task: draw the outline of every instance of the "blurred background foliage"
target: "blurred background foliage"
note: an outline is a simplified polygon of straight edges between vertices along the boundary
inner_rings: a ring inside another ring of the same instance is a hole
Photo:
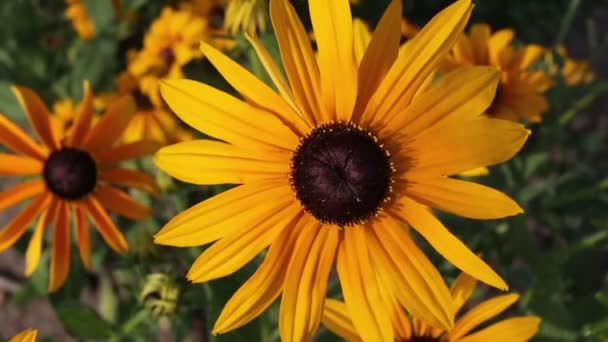
[[[490,174],[476,180],[509,193],[525,208],[525,215],[498,221],[472,221],[445,215],[444,220],[471,248],[484,256],[523,298],[507,314],[534,314],[543,317],[541,329],[534,341],[608,341],[608,122],[608,0],[501,1],[478,0],[470,23],[487,22],[495,29],[510,27],[516,29],[518,41],[552,47],[564,44],[573,57],[588,59],[596,72],[596,81],[586,85],[568,88],[560,78],[547,94],[552,105],[540,124],[529,125],[533,133],[522,153],[508,163],[492,168]],[[126,256],[109,253],[103,243],[94,244],[94,273],[86,273],[73,249],[72,271],[64,288],[53,294],[47,294],[48,269],[40,266],[31,279],[22,279],[20,269],[1,269],[11,262],[1,262],[6,253],[0,255],[0,275],[14,280],[20,285],[0,304],[0,315],[23,310],[34,316],[29,319],[6,321],[0,317],[0,337],[7,337],[28,326],[27,322],[47,321],[48,325],[41,329],[42,340],[93,340],[136,341],[164,340],[225,341],[278,340],[276,306],[242,329],[225,335],[211,337],[210,329],[225,302],[256,266],[251,264],[232,276],[205,284],[189,285],[183,276],[201,248],[177,249],[153,245],[152,236],[169,218],[193,204],[224,190],[224,186],[194,187],[175,182],[157,172],[157,178],[167,193],[152,203],[154,216],[142,222],[119,221],[132,247]],[[65,2],[57,0],[16,0],[0,2],[0,112],[19,122],[24,122],[24,116],[7,85],[20,84],[33,88],[51,105],[54,100],[66,97],[81,98],[82,81],[88,79],[97,93],[113,91],[117,73],[125,69],[127,50],[141,48],[143,34],[164,5],[175,5],[176,1],[123,0],[117,13],[110,1],[89,0],[83,1],[96,27],[96,37],[89,41],[80,40],[64,14]],[[446,0],[407,0],[404,4],[404,15],[415,24],[422,25],[452,1]],[[186,76],[227,89],[227,85],[207,62],[199,60],[186,65]],[[229,55],[264,78],[259,62],[241,35]],[[352,13],[375,25],[389,0],[362,0]],[[458,272],[427,247],[427,252],[450,282]],[[306,25],[310,24],[305,0],[292,0]],[[496,290],[481,286],[475,297],[477,302],[495,294]],[[263,42],[276,54],[276,44],[271,31],[262,35]],[[41,313],[30,307],[49,300],[53,310]],[[336,337],[321,329],[318,341],[337,341]],[[16,247],[23,253],[27,239],[22,239]],[[335,283],[329,292],[339,295],[339,287]],[[146,161],[141,166],[153,171],[152,162]],[[3,223],[11,213],[0,213]],[[176,291],[179,297],[167,295]]]

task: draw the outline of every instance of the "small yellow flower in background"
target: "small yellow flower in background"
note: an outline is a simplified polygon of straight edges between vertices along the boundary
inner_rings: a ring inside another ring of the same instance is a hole
[[[313,335],[320,324],[329,276],[335,262],[345,302],[353,314],[354,327],[369,341],[394,341],[389,313],[376,303],[382,282],[394,287],[397,299],[410,313],[434,326],[450,329],[455,316],[448,287],[438,272],[408,234],[406,222],[422,235],[437,251],[457,267],[492,286],[507,289],[506,282],[444,226],[427,207],[477,219],[494,219],[522,213],[522,209],[505,194],[484,186],[447,177],[473,168],[500,163],[511,158],[521,148],[530,132],[520,124],[481,115],[493,100],[499,75],[495,68],[479,67],[458,68],[430,85],[426,80],[431,79],[462,32],[472,11],[471,0],[459,0],[433,18],[400,52],[401,0],[392,0],[361,58],[355,58],[353,23],[348,0],[312,0],[308,2],[318,47],[318,59],[314,54],[306,30],[288,0],[270,0],[270,14],[286,76],[257,37],[249,39],[275,85],[277,92],[211,45],[202,43],[203,54],[245,100],[193,80],[166,80],[160,85],[164,100],[185,123],[219,140],[196,140],[161,148],[154,159],[159,168],[176,178],[195,185],[242,184],[191,207],[168,222],[154,239],[159,244],[186,247],[215,243],[204,251],[193,264],[187,276],[192,282],[204,282],[231,274],[269,248],[259,268],[227,302],[212,331],[219,334],[240,327],[258,316],[280,296],[279,329],[283,341],[305,341]]]
[[[588,61],[574,59],[570,57],[565,47],[559,46],[556,50],[556,52],[562,60],[561,68],[556,62],[553,56],[553,52],[548,52],[546,56],[546,60],[549,67],[549,72],[554,76],[561,75],[564,81],[567,86],[574,86],[582,84],[587,84],[593,81],[595,78],[594,72],[589,67]]]
[[[141,140],[154,140],[160,142],[159,147],[169,144],[192,139],[192,133],[183,127],[175,115],[168,110],[164,104],[158,105],[154,104],[146,95],[141,92],[134,77],[127,72],[122,72],[117,79],[117,92],[116,96],[120,97],[125,95],[132,96],[136,106],[136,112],[123,134],[122,139],[125,143],[135,142]]]
[[[169,315],[174,314],[176,309],[179,295],[179,288],[176,282],[169,275],[162,273],[154,273],[146,276],[145,282],[140,294],[139,298],[143,305],[151,311],[154,316]]]
[[[144,38],[144,47],[133,56],[128,65],[128,71],[138,82],[141,92],[150,98],[155,105],[159,106],[163,104],[159,92],[159,81],[163,78],[183,78],[182,67],[192,60],[201,56],[198,48],[201,41],[207,38],[206,22],[201,18],[194,15],[189,10],[176,10],[169,7],[164,7],[159,17],[152,23]]]
[[[74,28],[82,40],[92,40],[95,36],[95,26],[88,14],[87,9],[84,3],[80,0],[66,0],[67,6],[65,13],[66,17],[71,21]]]
[[[516,302],[519,298],[519,294],[509,294],[497,296],[482,302],[460,316],[456,321],[453,328],[446,330],[430,326],[415,318],[411,318],[386,291],[385,293],[386,305],[392,305],[392,322],[395,333],[395,341],[406,342],[521,342],[527,341],[537,333],[541,320],[538,316],[526,316],[509,318],[499,321],[481,329],[476,328],[497,316]],[[355,329],[350,317],[349,310],[343,302],[333,299],[327,299],[325,303],[322,321],[327,328],[341,337],[349,341],[362,341]],[[451,290],[451,295],[455,310],[459,311],[471,296],[477,284],[476,280],[463,273],[455,281]]]
[[[89,220],[93,221],[95,227],[111,248],[118,252],[124,252],[128,248],[126,240],[108,215],[104,207],[130,219],[141,219],[149,215],[150,209],[135,201],[127,193],[112,185],[133,187],[156,195],[160,191],[152,177],[140,172],[115,166],[119,162],[132,159],[156,151],[159,143],[152,141],[139,141],[131,144],[115,145],[135,111],[135,106],[131,99],[126,97],[109,104],[104,114],[93,124],[93,95],[89,85],[85,82],[83,99],[78,108],[78,113],[70,129],[58,133],[52,128],[51,115],[42,100],[31,89],[14,86],[13,90],[42,145],[38,144],[21,129],[4,116],[0,114],[0,143],[16,153],[0,153],[0,176],[36,176],[0,193],[0,210],[13,206],[28,199],[32,199],[19,214],[0,231],[0,252],[10,247],[25,233],[30,223],[38,219],[26,252],[26,275],[31,275],[39,263],[45,231],[53,226],[50,271],[49,291],[54,291],[61,287],[69,273],[71,241],[70,226],[74,222],[77,243],[82,261],[87,269],[91,268],[91,244],[89,232]]]
[[[37,330],[32,329],[28,329],[11,338],[8,342],[35,342],[37,337]]]
[[[257,33],[266,31],[267,27],[267,0],[231,0],[228,4],[225,15],[224,26],[228,32],[234,35],[241,31],[253,36]]]
[[[501,78],[494,101],[486,113],[492,117],[516,121],[522,118],[531,122],[541,122],[541,115],[550,108],[548,102],[543,94],[552,84],[552,78],[546,72],[530,70],[530,66],[540,60],[544,55],[544,49],[536,45],[528,45],[521,47],[513,46],[514,31],[510,29],[505,29],[492,33],[490,27],[486,24],[476,24],[471,27],[468,35],[463,35],[453,48],[451,53],[447,59],[447,68],[451,69],[458,66],[486,65],[496,67],[501,73]]]

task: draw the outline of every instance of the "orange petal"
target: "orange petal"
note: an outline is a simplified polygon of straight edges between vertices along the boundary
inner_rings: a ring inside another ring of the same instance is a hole
[[[94,154],[96,161],[101,165],[107,165],[129,160],[137,158],[154,153],[162,146],[158,141],[152,140],[141,140],[139,141],[122,145]]]
[[[123,216],[135,220],[145,219],[150,213],[150,208],[139,203],[133,199],[126,193],[116,188],[102,184],[98,184],[95,189],[94,195],[101,204],[106,208]]]
[[[76,226],[76,238],[79,251],[81,258],[86,269],[90,271],[92,269],[91,256],[91,246],[89,228],[88,221],[84,209],[79,207],[74,207],[76,220],[75,224]]]
[[[535,335],[539,328],[541,321],[539,317],[532,316],[528,317],[517,317],[504,320],[494,324],[484,329],[462,338],[457,341],[461,342],[487,342],[485,341],[500,342],[527,341]]]
[[[19,127],[9,120],[4,115],[0,114],[0,144],[6,145],[9,148],[16,152],[18,152],[39,160],[44,161],[46,158],[47,153]]]
[[[213,328],[213,334],[220,334],[243,326],[261,314],[273,303],[282,291],[289,261],[297,238],[308,216],[304,216],[296,225],[283,230],[276,240],[272,243],[264,260],[253,275],[243,284],[225,305]]]
[[[45,229],[47,224],[47,217],[49,212],[53,212],[49,210],[50,211],[44,211],[39,218],[33,233],[30,239],[25,255],[25,262],[26,266],[24,272],[26,276],[30,277],[37,267],[39,263],[41,254],[43,238]]]
[[[325,299],[329,275],[332,268],[339,241],[339,232],[337,227],[322,227],[315,220],[311,224],[303,227],[300,236],[296,242],[288,268],[284,284],[279,314],[279,330],[282,339],[288,341],[307,341],[314,335],[321,321],[323,306]]]
[[[24,233],[29,225],[37,215],[49,206],[52,196],[47,191],[37,197],[24,209],[7,225],[0,231],[0,252],[12,246]]]
[[[470,297],[474,291],[478,281],[474,278],[463,272],[456,278],[451,288],[451,293],[453,300],[454,307],[456,314],[461,309],[464,304]]]
[[[394,336],[388,306],[382,305],[381,294],[376,276],[364,230],[362,226],[343,228],[343,239],[340,244],[337,257],[337,270],[346,305],[356,330],[364,341],[394,341]]]
[[[497,296],[487,300],[476,306],[459,318],[457,323],[449,334],[450,338],[456,340],[463,337],[468,333],[486,321],[498,315],[516,302],[519,298],[519,294],[509,294],[505,295]]]
[[[34,159],[28,156],[23,156],[19,155],[9,154],[0,153],[0,176],[21,176],[42,174],[43,164],[40,160]]]
[[[322,323],[331,331],[345,340],[354,342],[363,340],[358,335],[348,314],[348,310],[344,302],[329,298],[325,301],[322,319]]]
[[[76,114],[74,123],[67,140],[67,145],[79,147],[83,142],[91,126],[94,112],[93,101],[93,96],[89,81],[84,81],[83,85],[84,93],[82,101]]]
[[[18,184],[0,194],[0,210],[3,210],[16,204],[24,200],[39,194],[43,192],[46,187],[43,181],[39,179],[37,179]]]
[[[128,187],[132,187],[146,192],[153,195],[160,195],[161,190],[154,178],[144,173],[139,171],[121,168],[113,168],[109,169],[100,170],[99,177],[100,179],[110,183]]]
[[[52,129],[50,121],[51,114],[49,112],[45,104],[35,92],[26,87],[12,86],[11,88],[18,100],[27,116],[30,123],[41,140],[47,146],[51,149],[56,150],[60,148],[60,144]]]
[[[117,252],[122,253],[127,251],[128,247],[127,241],[103,208],[101,204],[92,196],[87,196],[82,200],[90,217],[95,224],[98,231],[99,231],[103,238],[110,247]]]
[[[83,144],[86,149],[92,151],[97,151],[110,148],[119,138],[136,112],[136,106],[131,96],[125,96],[113,101],[109,104],[106,110],[97,123],[89,132],[84,140]]]
[[[57,214],[52,242],[51,260],[50,267],[49,292],[53,292],[60,288],[64,283],[70,270],[70,234],[69,230],[70,220],[69,222],[70,214],[68,203],[61,201],[57,210]]]

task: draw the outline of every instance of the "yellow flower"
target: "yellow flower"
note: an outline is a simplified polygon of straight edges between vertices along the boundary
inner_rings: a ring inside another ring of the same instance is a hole
[[[489,26],[485,24],[476,24],[471,27],[468,35],[463,35],[453,48],[446,62],[453,67],[456,66],[487,65],[495,67],[501,71],[501,78],[494,101],[486,113],[493,117],[515,121],[521,118],[531,122],[540,122],[542,114],[548,109],[549,105],[543,94],[552,84],[552,78],[543,71],[531,71],[529,67],[543,57],[544,51],[542,47],[535,45],[527,45],[523,47],[516,47],[511,44],[515,33],[510,29],[503,29],[492,34]]]
[[[117,83],[117,97],[127,95],[132,97],[136,104],[136,112],[123,134],[122,141],[126,143],[135,142],[141,140],[154,140],[160,142],[159,147],[168,144],[192,139],[192,133],[188,130],[184,129],[173,113],[168,110],[164,104],[160,105],[156,105],[144,94],[138,89],[136,80],[127,72],[123,72],[118,76]]]
[[[446,177],[476,167],[500,163],[512,157],[521,148],[529,133],[522,125],[481,115],[493,98],[499,74],[492,67],[459,68],[431,85],[428,81],[465,27],[473,7],[470,0],[460,0],[437,15],[399,54],[401,0],[392,0],[360,61],[354,57],[352,21],[348,0],[312,0],[308,2],[318,46],[318,60],[314,54],[304,27],[288,0],[270,0],[270,14],[287,79],[258,38],[250,39],[278,92],[210,45],[202,43],[203,54],[245,100],[193,80],[167,80],[160,85],[164,100],[185,123],[219,140],[196,140],[166,147],[158,151],[154,160],[161,169],[183,181],[196,184],[242,184],[190,208],[172,219],[155,237],[157,243],[176,246],[196,246],[214,242],[193,264],[187,276],[192,282],[204,282],[231,274],[269,247],[261,266],[226,304],[212,332],[220,333],[239,327],[259,315],[282,293],[279,329],[283,341],[304,341],[312,336],[320,323],[328,279],[335,261],[347,307],[352,308],[354,325],[371,341],[393,341],[390,317],[375,303],[380,291],[374,270],[390,275],[389,283],[397,289],[399,302],[412,313],[434,326],[449,328],[454,324],[449,291],[442,278],[408,234],[403,223],[408,223],[452,264],[486,283],[504,289],[508,285],[483,261],[471,251],[434,216],[427,206],[475,219],[493,219],[521,213],[521,208],[503,193],[484,186]]]
[[[38,144],[16,125],[0,114],[0,143],[16,153],[0,153],[0,176],[40,176],[21,183],[0,193],[0,211],[28,199],[33,198],[19,214],[0,231],[0,251],[9,248],[23,235],[31,222],[38,218],[26,252],[26,275],[31,275],[39,263],[44,233],[48,226],[54,226],[52,240],[49,291],[57,290],[64,282],[69,272],[70,262],[70,226],[73,217],[80,255],[86,268],[91,268],[90,239],[88,225],[90,219],[109,246],[118,252],[127,251],[127,242],[108,215],[104,207],[128,218],[139,219],[146,217],[150,210],[132,199],[128,194],[111,185],[130,186],[156,195],[160,190],[152,177],[137,171],[121,168],[113,164],[149,153],[157,149],[157,142],[141,141],[135,143],[115,146],[116,142],[134,113],[134,105],[130,98],[122,98],[109,105],[104,115],[93,126],[93,96],[89,85],[85,82],[84,97],[71,128],[60,135],[52,128],[49,111],[40,98],[29,88],[14,86],[13,90],[42,145]]]
[[[26,330],[18,334],[11,338],[8,342],[35,342],[36,340],[37,334],[37,330],[31,329],[26,329]]]
[[[389,294],[385,298],[392,303],[392,320],[396,337],[395,341],[406,342],[422,341],[427,342],[479,342],[496,341],[525,342],[534,336],[538,330],[541,321],[539,317],[533,316],[513,317],[496,322],[482,329],[474,330],[482,324],[500,314],[516,302],[519,298],[519,294],[507,294],[488,299],[471,309],[457,320],[452,329],[446,330],[430,326],[415,318],[410,318]],[[350,317],[349,310],[343,302],[333,299],[327,299],[325,303],[322,322],[334,333],[349,341],[362,341],[354,327]],[[463,272],[452,285],[451,294],[455,310],[459,311],[474,291],[477,281]]]
[[[66,0],[67,6],[65,13],[66,17],[71,21],[74,28],[82,40],[92,40],[95,36],[95,28],[94,24],[88,15],[86,6],[82,2],[82,0]]]
[[[555,76],[560,74],[567,86],[575,86],[581,84],[587,84],[591,82],[596,78],[592,70],[590,70],[588,62],[585,60],[578,60],[570,57],[565,47],[559,46],[556,50],[557,53],[563,61],[561,69],[554,61],[552,52],[547,54],[547,61],[549,65],[549,70],[551,74]]]
[[[182,67],[193,59],[200,57],[199,44],[206,36],[206,22],[201,18],[193,15],[189,10],[175,10],[166,6],[162,11],[160,17],[153,22],[145,36],[143,49],[133,56],[128,65],[128,71],[139,83],[140,90],[151,99],[155,105],[161,106],[162,102],[158,90],[160,78],[183,78]]]
[[[266,31],[267,21],[267,11],[266,0],[231,0],[228,4],[225,15],[224,26],[228,32],[235,36],[240,30],[253,36],[258,32],[262,32]]]

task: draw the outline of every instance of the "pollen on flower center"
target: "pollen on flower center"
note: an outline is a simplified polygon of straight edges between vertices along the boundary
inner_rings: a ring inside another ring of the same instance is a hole
[[[86,152],[80,149],[64,147],[60,150],[52,152],[44,165],[43,174],[47,187],[55,194],[60,197],[67,199],[77,199],[82,197],[93,191],[97,180],[97,168],[95,163],[91,156]]]
[[[389,154],[372,134],[350,123],[332,123],[319,126],[303,139],[293,155],[290,179],[297,197],[306,210],[321,222],[347,226],[363,222],[378,212],[390,193],[392,168]]]

